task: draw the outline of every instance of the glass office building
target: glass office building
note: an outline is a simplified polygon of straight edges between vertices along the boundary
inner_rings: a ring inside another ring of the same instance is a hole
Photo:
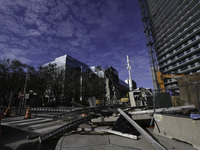
[[[44,67],[48,66],[50,64],[56,64],[56,69],[59,73],[62,70],[64,70],[64,79],[61,99],[65,100],[65,102],[70,102],[75,100],[76,101],[80,100],[81,102],[83,99],[82,92],[83,78],[83,74],[90,70],[88,65],[85,64],[68,55],[66,55],[62,56],[57,58],[56,57],[54,61],[46,63],[47,64],[41,65]],[[48,93],[50,93],[50,90],[48,90]],[[46,94],[49,95],[51,94]],[[52,96],[53,97],[56,95]]]
[[[82,71],[85,72],[89,69],[89,66],[83,63],[72,57],[68,55],[66,55],[59,57],[55,58],[55,60],[51,62],[45,63],[47,64],[41,65],[44,67],[49,65],[50,64],[56,64],[57,69],[59,70],[77,68],[82,68]]]

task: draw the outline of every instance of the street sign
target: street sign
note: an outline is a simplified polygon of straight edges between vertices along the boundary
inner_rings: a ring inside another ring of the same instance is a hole
[[[24,98],[26,94],[25,92],[19,92],[18,97],[20,98]]]

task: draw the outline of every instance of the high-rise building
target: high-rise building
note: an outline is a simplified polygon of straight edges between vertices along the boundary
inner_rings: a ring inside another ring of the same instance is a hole
[[[196,72],[200,72],[200,0],[139,0],[141,10],[142,18],[147,39],[147,44],[149,47],[153,45],[154,50],[152,50],[156,55],[157,63],[162,74],[192,74]],[[176,79],[165,79],[165,86],[166,88],[177,85]],[[150,63],[155,58],[150,51]]]

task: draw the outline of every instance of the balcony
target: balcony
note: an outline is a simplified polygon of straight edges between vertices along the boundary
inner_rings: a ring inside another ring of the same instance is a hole
[[[177,48],[173,50],[174,51],[177,51],[175,52],[171,54],[167,56],[170,57],[168,56],[173,56],[178,53],[177,52],[178,50],[178,52],[183,51],[184,51],[188,48],[192,46],[189,45],[195,44],[199,42],[200,42],[200,40],[199,35],[195,36],[195,38],[197,39],[192,42],[188,42],[191,40],[186,41],[189,43],[185,45],[185,43],[180,46]],[[173,47],[169,49],[166,49],[156,56],[159,58],[162,58],[162,56],[166,56],[167,54],[167,52],[172,51],[172,49],[173,49]],[[193,47],[195,48],[194,49],[198,48],[198,45],[197,45]],[[190,36],[186,38],[187,40]],[[161,60],[164,61],[164,60],[165,59]]]
[[[191,22],[191,24],[190,24],[185,28],[184,28],[183,32],[184,31],[181,35],[179,34],[177,34],[179,35],[175,37],[170,40],[169,42],[165,43],[165,45],[158,50],[158,52],[163,50],[163,49],[167,47],[167,45],[169,45],[173,43],[175,39],[176,40],[178,41],[175,41],[175,45],[184,39],[185,40],[186,40],[197,33],[194,31],[197,31],[200,27],[200,25],[199,25],[196,27],[194,29]],[[198,24],[197,20],[194,20],[195,24],[193,24],[193,25],[197,25]],[[200,15],[198,18],[198,21],[200,21]],[[181,36],[182,35],[185,34],[182,38],[181,37]],[[192,30],[190,31],[188,33],[188,30]]]
[[[174,45],[178,45],[178,44],[187,40],[190,38],[192,38],[192,36],[193,36],[197,33],[193,31],[195,31],[200,28],[200,26],[196,26],[198,27],[194,28],[192,32],[190,30],[190,35],[188,31],[188,34],[186,30],[184,33],[186,34],[181,38],[181,36],[178,36],[174,38],[164,45],[158,52],[161,51],[163,52],[163,49],[166,48],[166,49],[167,50],[174,46]],[[171,44],[173,45],[169,46],[167,49],[166,47],[168,46],[165,46],[170,44]],[[187,41],[189,45],[191,42],[192,44],[192,41]],[[173,43],[173,44],[172,43],[174,40],[178,40]]]
[[[177,6],[176,4],[178,3],[178,1],[170,1],[166,4],[168,5],[167,7],[164,5],[163,4],[164,9],[162,9],[162,13],[158,16],[160,17],[156,17],[158,18],[154,21],[153,25],[157,25],[156,28],[159,24],[163,24],[163,22],[166,22],[164,21],[162,22],[163,17],[164,18],[169,18],[165,16],[168,15],[170,11],[176,10],[173,8]],[[169,10],[169,6],[169,4],[171,6]],[[177,3],[175,4],[173,3]]]
[[[182,55],[182,56],[178,58],[177,56],[173,57],[169,63],[163,63],[163,65],[159,67],[161,68],[161,69],[166,67],[170,65],[172,65],[173,68],[174,67],[176,66],[173,66],[173,63],[175,63],[181,60],[182,59],[187,58],[186,61],[187,62],[196,61],[199,57],[200,54],[198,52],[200,49],[199,47],[198,49],[196,49],[192,51],[189,53],[185,53],[186,52],[188,51],[186,51],[184,52],[184,55]],[[189,60],[187,59],[191,58],[188,56],[192,56],[193,59]]]
[[[165,27],[169,24],[169,20],[172,20],[170,22],[178,15],[178,11],[179,12],[183,9],[184,5],[183,7],[184,3],[181,3],[184,1],[181,1],[179,5],[179,7],[177,7],[169,17],[169,18],[166,19],[161,26],[161,29],[163,30],[157,31],[156,30],[156,34],[162,32]]]
[[[190,60],[188,59],[185,60],[187,61],[183,61],[185,62],[178,64],[180,65],[175,65],[178,63],[176,63],[172,65],[167,67],[167,69],[165,68],[161,69],[163,68],[159,68],[164,72],[161,72],[165,74],[169,73],[169,71],[175,72],[172,70],[178,70],[177,73],[181,73],[191,71],[193,68],[193,70],[199,67],[200,69],[200,62],[195,62],[199,60],[199,59],[200,58],[195,55],[191,56],[194,58]],[[183,68],[180,68],[181,67]]]
[[[164,32],[167,32],[169,31],[171,27],[176,25],[178,22],[178,20],[180,20],[184,17],[185,17],[185,13],[181,18],[181,16],[183,13],[183,11],[179,11],[179,13],[175,16],[174,17],[174,18],[170,20],[170,22],[169,22],[164,25],[166,26],[161,28],[163,28],[159,33],[157,33],[155,38],[157,39],[157,37],[161,37],[161,35],[160,34]],[[187,9],[190,7],[194,9],[193,10],[197,9],[200,7],[198,6],[194,6],[194,7],[192,6],[197,4],[193,1],[191,1],[189,5],[188,3],[188,7],[187,4],[184,8],[187,6],[186,10]],[[190,9],[186,14],[189,15],[190,11]],[[170,26],[171,22],[172,23],[174,22],[174,24]],[[168,27],[169,28],[165,28],[167,25]],[[165,33],[162,35],[167,34]]]
[[[159,0],[160,2],[158,6],[159,7],[154,7],[157,8],[152,10],[152,14],[157,14],[159,9],[162,9],[163,6],[169,3],[169,0],[166,0],[164,4],[163,5],[162,1]]]

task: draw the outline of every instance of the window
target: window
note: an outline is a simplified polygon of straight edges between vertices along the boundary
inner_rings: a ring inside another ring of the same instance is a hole
[[[183,40],[186,36],[186,33],[182,38]]]
[[[182,71],[189,69],[188,68],[188,67],[184,67],[184,68],[179,69]]]
[[[178,64],[173,64],[172,67],[176,67],[177,65]]]
[[[196,49],[200,46],[196,45],[195,44],[194,49]]]
[[[182,64],[186,62],[185,58],[184,60],[182,60],[178,63],[181,64]]]
[[[188,44],[188,42],[185,42],[185,46],[189,45]]]
[[[175,60],[175,58],[174,56],[171,60],[171,61]]]
[[[193,33],[193,30],[191,30],[187,33],[189,34]]]
[[[191,26],[191,22],[188,26],[185,27],[188,28]]]
[[[183,29],[179,31],[181,32],[179,33],[181,33],[185,30]]]
[[[193,59],[193,56],[192,56],[187,59],[191,60]]]
[[[188,53],[192,51],[189,49],[186,51]]]
[[[190,40],[194,41],[196,40],[196,37],[195,37]]]
[[[184,53],[179,53],[181,54],[177,55],[178,58],[184,55]]]
[[[192,64],[191,67],[195,67],[195,64]]]

